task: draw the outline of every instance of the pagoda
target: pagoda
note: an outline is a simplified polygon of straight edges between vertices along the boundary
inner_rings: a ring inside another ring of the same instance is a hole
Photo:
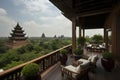
[[[26,33],[25,35],[24,30],[22,30],[22,28],[19,24],[18,22],[15,28],[14,26],[14,31],[13,29],[11,34],[10,32],[11,37],[9,37],[9,41],[8,46],[10,48],[18,48],[22,46],[27,44],[27,37],[25,37]]]

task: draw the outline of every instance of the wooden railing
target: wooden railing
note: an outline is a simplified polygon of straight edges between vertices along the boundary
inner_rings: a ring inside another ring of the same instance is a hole
[[[60,55],[60,50],[65,49],[72,51],[71,50],[71,45],[67,45],[69,46],[64,46],[64,47],[59,49],[47,54],[32,60],[22,64],[14,67],[5,71],[0,73],[0,80],[20,80],[21,75],[21,71],[24,66],[30,63],[34,63],[32,62],[39,64],[40,66],[40,72],[42,73],[43,72],[50,67],[56,63],[60,60],[60,59],[59,55],[60,57],[59,53]]]

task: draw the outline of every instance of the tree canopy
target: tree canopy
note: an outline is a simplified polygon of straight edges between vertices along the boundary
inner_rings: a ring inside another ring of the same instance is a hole
[[[0,52],[2,52],[2,54],[0,54],[0,68],[5,69],[7,69],[17,65],[21,63],[24,63],[25,62],[41,56],[48,53],[52,51],[60,48],[66,45],[71,44],[71,39],[69,38],[61,38],[63,39],[55,38],[48,38],[44,39],[40,38],[30,38],[29,40],[29,44],[26,45],[16,49],[10,49],[8,50],[4,48],[1,48],[4,46],[5,48],[5,44],[3,44],[3,41],[0,41],[1,42],[0,47]]]
[[[93,43],[102,43],[103,41],[103,39],[102,35],[98,34],[97,34],[95,35],[91,38],[91,39]]]

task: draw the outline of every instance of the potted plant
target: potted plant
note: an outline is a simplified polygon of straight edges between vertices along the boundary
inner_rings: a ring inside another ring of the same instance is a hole
[[[76,48],[74,52],[75,56],[75,60],[77,60],[81,58],[83,53],[83,49],[79,48],[77,48],[77,50]]]
[[[60,60],[62,65],[66,65],[67,59],[67,53],[68,53],[66,49],[62,49],[60,52]]]
[[[23,80],[41,80],[41,77],[39,73],[39,65],[35,63],[31,63],[29,64],[24,66],[21,72],[23,77]]]
[[[85,42],[87,40],[83,37],[79,37],[77,41],[78,45],[77,49],[74,51],[75,55],[75,58],[76,60],[81,58],[82,53],[83,54]]]
[[[105,70],[110,72],[114,67],[115,66],[114,57],[112,53],[108,52],[104,52],[102,55],[103,57],[101,59],[102,66],[103,66]]]
[[[82,49],[83,49],[86,39],[83,37],[79,37],[77,41],[79,47],[80,45]]]

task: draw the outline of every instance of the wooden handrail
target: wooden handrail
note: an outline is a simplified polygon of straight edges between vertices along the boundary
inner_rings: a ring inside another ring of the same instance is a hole
[[[35,62],[34,63],[38,63],[38,64],[46,64],[43,62],[43,63],[41,63],[43,61],[46,60],[49,57],[51,58],[51,56],[57,57],[57,55],[56,54],[60,53],[60,50],[62,50],[62,49],[67,49],[67,48],[71,47],[71,44],[70,45],[65,46],[59,49],[56,50],[45,55],[41,56],[37,58],[19,65],[7,70],[6,70],[0,73],[0,80],[7,80],[7,79],[10,79],[8,78],[6,79],[6,77],[10,77],[10,76],[13,76],[15,74],[15,75],[18,75],[18,73],[21,74],[20,72],[21,72],[21,70],[25,65],[27,65],[27,64]],[[53,65],[52,63],[55,63],[56,61],[51,62],[51,64],[50,64],[51,66]],[[43,72],[44,72],[44,69],[47,69],[49,67],[43,69]],[[13,80],[16,80],[16,79],[13,79]],[[19,77],[21,76],[19,75]],[[18,78],[17,80],[19,80]],[[51,61],[51,60],[50,60]],[[57,61],[58,62],[58,61]],[[45,67],[45,66],[44,66]],[[18,77],[18,76],[17,76]],[[5,78],[5,79],[4,78]]]

